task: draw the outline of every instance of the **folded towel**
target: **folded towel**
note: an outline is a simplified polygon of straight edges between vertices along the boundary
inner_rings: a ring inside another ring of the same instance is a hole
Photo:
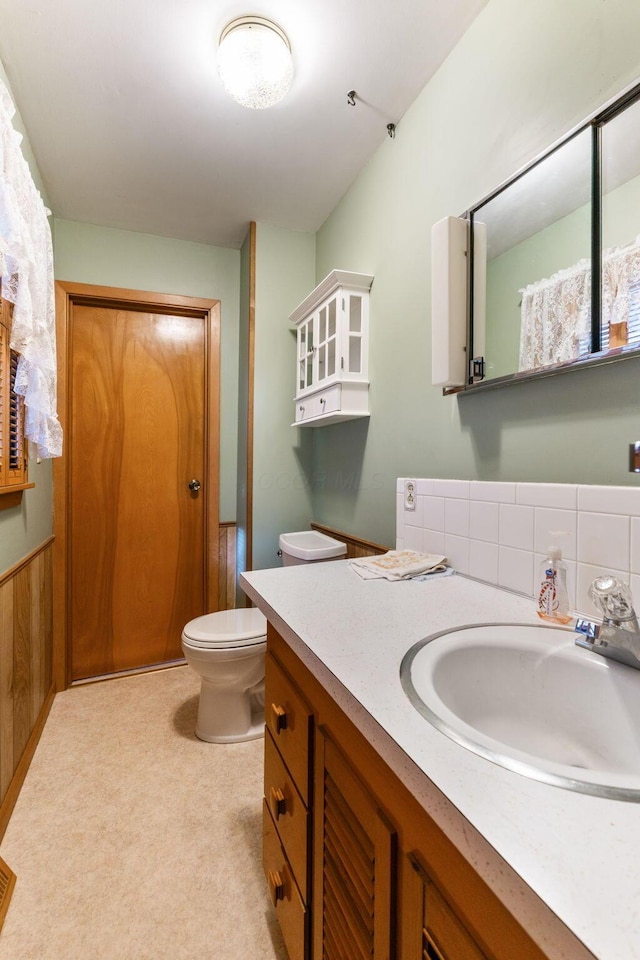
[[[392,550],[383,555],[350,560],[349,563],[357,574],[364,579],[372,579],[385,578],[392,581],[407,579],[431,572],[446,570],[446,556],[424,554],[409,550],[396,551]]]

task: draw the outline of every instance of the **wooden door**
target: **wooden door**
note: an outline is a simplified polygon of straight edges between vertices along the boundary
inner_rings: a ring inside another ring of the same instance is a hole
[[[69,333],[69,530],[68,607],[72,681],[170,661],[182,656],[180,641],[183,624],[205,611],[205,462],[207,367],[205,316],[171,315],[110,303],[75,303]],[[199,492],[188,488],[193,479],[202,484]]]

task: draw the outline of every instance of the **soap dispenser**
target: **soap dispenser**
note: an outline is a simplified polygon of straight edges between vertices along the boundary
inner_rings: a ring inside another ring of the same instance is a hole
[[[563,561],[560,547],[552,544],[548,549],[548,555],[542,563],[540,569],[540,580],[537,601],[537,612],[539,617],[550,622],[565,624],[571,620],[566,582],[567,574],[567,568]],[[561,536],[562,532],[552,533],[551,536]]]

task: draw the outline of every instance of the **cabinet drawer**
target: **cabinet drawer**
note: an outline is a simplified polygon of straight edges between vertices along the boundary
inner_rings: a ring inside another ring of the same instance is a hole
[[[298,422],[319,417],[325,414],[334,413],[341,409],[341,384],[334,384],[325,389],[296,400],[295,411],[295,416],[296,422]]]
[[[263,864],[271,898],[282,933],[290,960],[308,960],[308,924],[309,912],[303,901],[294,879],[292,870],[280,844],[278,834],[265,801],[263,808]]]
[[[309,806],[309,750],[312,713],[307,703],[301,696],[287,675],[271,655],[266,655],[265,712],[266,725],[305,805]]]
[[[341,409],[341,396],[342,390],[340,384],[335,384],[325,389],[317,394],[318,411],[317,415],[332,413]]]
[[[265,800],[292,869],[304,902],[308,902],[308,859],[307,855],[309,824],[309,813],[281,758],[268,730],[265,735],[265,775],[264,786]]]

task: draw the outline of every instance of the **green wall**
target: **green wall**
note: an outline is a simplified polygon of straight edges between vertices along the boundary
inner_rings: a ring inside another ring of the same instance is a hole
[[[240,251],[225,248],[56,219],[55,224],[55,271],[57,280],[93,284],[217,299],[221,300],[221,366],[220,521],[235,520],[236,497],[237,441],[238,348]]]
[[[308,528],[313,516],[312,499],[314,430],[293,428],[296,363],[295,337],[287,317],[314,287],[315,234],[292,231],[259,222],[256,229],[255,347],[253,469],[253,569],[277,566],[278,537],[279,533]]]
[[[41,544],[52,533],[52,474],[51,461],[47,460],[38,463],[33,455],[29,457],[29,481],[35,483],[35,488],[24,492],[21,505],[0,511],[0,574],[7,570]],[[46,205],[48,201],[44,191],[42,179],[33,155],[21,117],[17,112],[13,119],[13,127],[23,134],[22,152],[29,165],[34,182],[40,191]],[[2,64],[0,62],[0,78],[11,94],[11,88]]]
[[[316,283],[335,266],[374,274],[371,298],[371,418],[317,429],[314,470],[325,479],[314,488],[314,518],[385,543],[394,543],[395,477],[409,475],[482,479],[626,484],[639,482],[627,470],[628,442],[639,439],[638,360],[464,397],[445,397],[430,384],[430,228],[441,217],[469,208],[640,74],[640,6],[636,0],[491,0],[397,126],[396,139],[386,139],[317,234]]]

